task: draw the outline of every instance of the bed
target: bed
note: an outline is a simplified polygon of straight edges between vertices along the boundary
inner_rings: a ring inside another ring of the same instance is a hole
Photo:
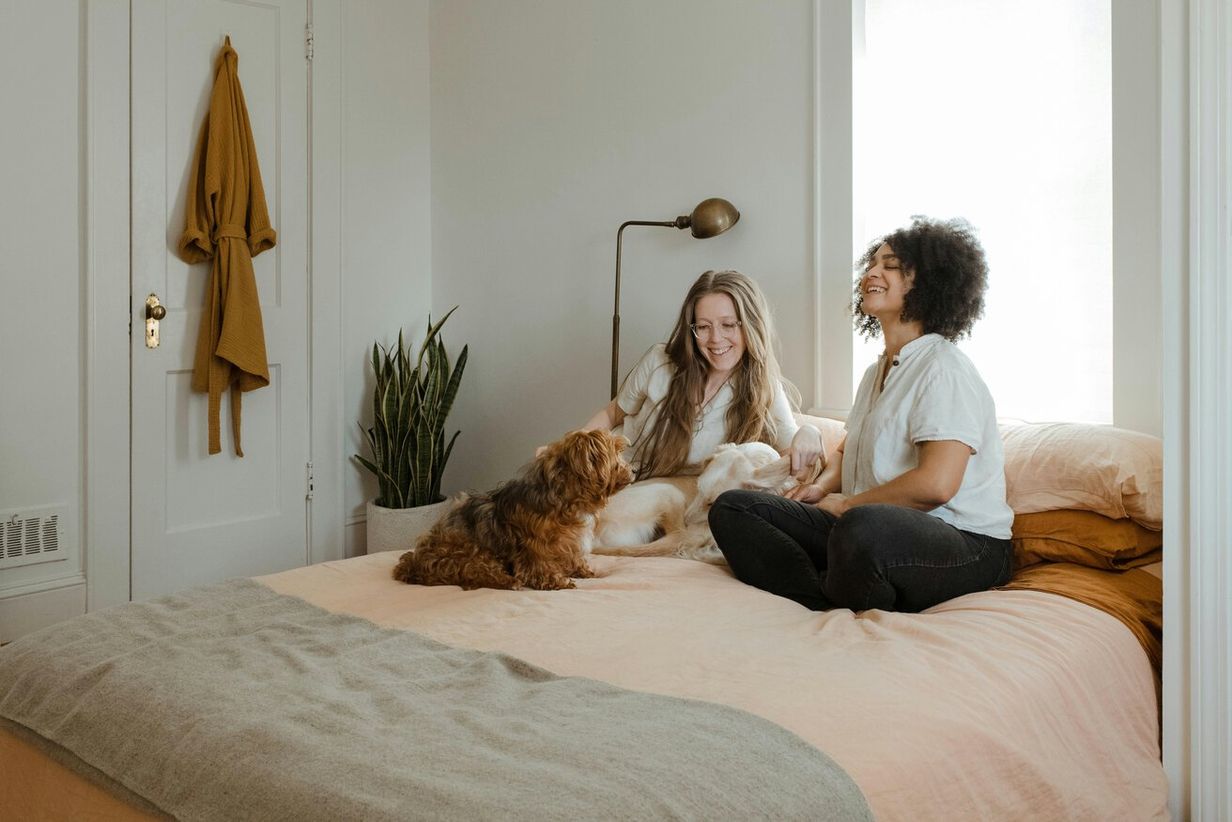
[[[397,551],[326,563],[100,611],[23,638],[0,650],[0,804],[21,819],[447,818],[1167,819],[1158,722],[1159,585],[1153,474],[1157,441],[1104,428],[1027,426],[1004,432],[1021,568],[1006,588],[961,596],[920,614],[815,612],[741,584],[722,566],[671,558],[593,557],[596,576],[565,592],[471,590],[405,586],[389,578]],[[1075,437],[1082,442],[1079,483],[1047,464],[1054,453],[1073,463]]]

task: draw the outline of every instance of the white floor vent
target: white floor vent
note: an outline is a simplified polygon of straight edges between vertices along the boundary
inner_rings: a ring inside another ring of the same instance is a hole
[[[61,541],[61,531],[66,520],[67,511],[65,506],[50,506],[0,512],[0,568],[21,566],[63,559],[65,555]]]

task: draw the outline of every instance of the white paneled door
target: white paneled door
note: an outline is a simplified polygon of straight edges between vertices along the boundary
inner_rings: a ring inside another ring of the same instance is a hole
[[[305,564],[308,556],[307,467],[310,451],[309,409],[308,150],[308,63],[305,50],[307,0],[133,0],[131,33],[132,269],[131,400],[132,404],[131,591],[134,601],[229,577],[262,574]],[[269,363],[270,385],[242,395],[243,458],[234,455],[228,397],[222,403],[222,454],[207,455],[207,398],[190,390],[194,353],[210,271],[208,263],[187,265],[177,257],[176,246],[183,228],[190,167],[210,95],[216,57],[228,34],[238,54],[239,76],[246,100],[277,246],[254,259]],[[160,323],[160,347],[145,347],[144,303],[154,293],[167,311]]]

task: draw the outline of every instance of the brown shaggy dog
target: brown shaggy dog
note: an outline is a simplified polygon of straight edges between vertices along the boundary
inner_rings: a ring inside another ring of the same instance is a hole
[[[483,588],[556,590],[576,587],[570,577],[588,578],[594,575],[585,559],[582,539],[588,534],[593,515],[603,507],[608,497],[631,482],[634,474],[620,456],[629,441],[605,431],[574,431],[544,449],[522,476],[508,482],[489,494],[464,494],[436,524],[418,540],[415,549],[404,554],[393,571],[393,578],[408,583],[430,585],[457,585],[465,589]]]

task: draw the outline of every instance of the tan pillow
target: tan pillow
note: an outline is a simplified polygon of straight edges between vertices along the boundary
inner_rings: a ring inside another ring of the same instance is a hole
[[[1142,566],[1158,561],[1161,555],[1162,532],[1150,530],[1127,518],[1113,519],[1089,511],[1075,510],[1059,510],[1016,515],[1012,527],[1012,539],[1015,569],[1043,562],[1068,562],[1094,568],[1120,570]]]
[[[1004,425],[1001,430],[1004,445],[1007,501],[1016,514],[1063,509],[1078,509],[1092,511],[1113,519],[1128,517],[1150,530],[1162,529],[1162,441],[1154,436],[1103,425],[1071,423]]]

